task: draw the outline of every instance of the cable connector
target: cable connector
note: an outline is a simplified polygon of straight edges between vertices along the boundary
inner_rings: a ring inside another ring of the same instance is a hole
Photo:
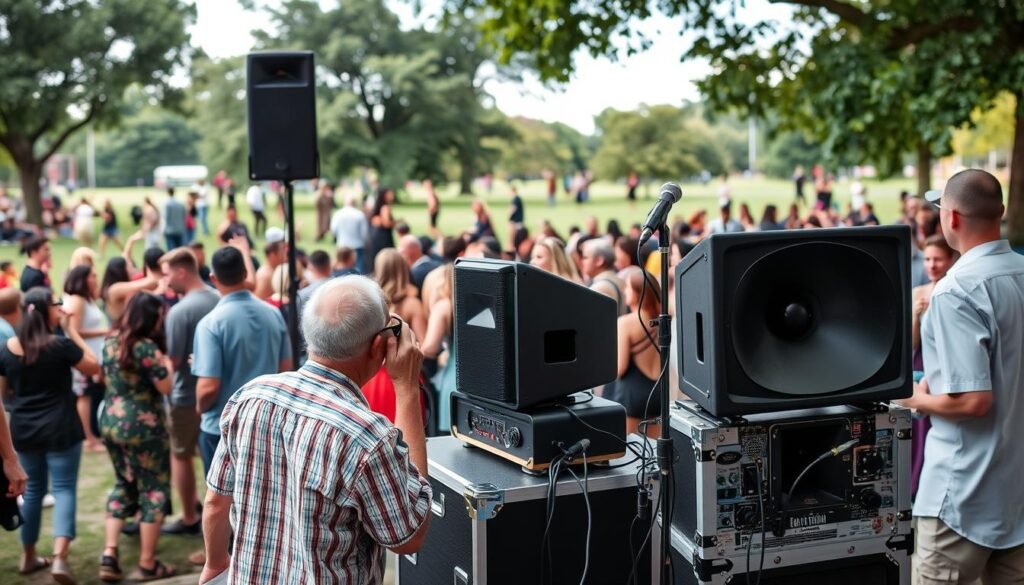
[[[645,486],[638,489],[637,498],[637,517],[642,521],[650,520],[651,506],[651,495],[649,486]]]

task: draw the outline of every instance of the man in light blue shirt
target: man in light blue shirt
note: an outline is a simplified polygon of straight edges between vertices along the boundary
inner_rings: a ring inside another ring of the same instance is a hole
[[[986,585],[1024,582],[1024,384],[1024,257],[1012,252],[1007,241],[1000,239],[1000,221],[1004,210],[999,180],[984,171],[966,170],[951,178],[941,196],[931,201],[939,206],[943,232],[952,247],[963,255],[935,287],[922,326],[922,345],[926,378],[904,404],[930,416],[933,425],[927,437],[921,480],[913,511],[918,520],[916,561],[919,585],[970,584],[981,578]]]
[[[217,250],[212,259],[212,279],[222,297],[218,304],[197,324],[193,346],[192,374],[197,377],[196,388],[197,409],[201,414],[199,445],[205,468],[208,473],[220,436],[220,415],[226,403],[240,387],[258,377],[291,369],[292,363],[288,333],[282,316],[278,310],[252,295],[247,288],[245,261],[240,251],[232,246]]]
[[[187,211],[185,205],[174,198],[174,187],[169,187],[167,190],[168,197],[163,207],[164,234],[168,251],[188,244],[185,239],[186,229],[186,217]]]

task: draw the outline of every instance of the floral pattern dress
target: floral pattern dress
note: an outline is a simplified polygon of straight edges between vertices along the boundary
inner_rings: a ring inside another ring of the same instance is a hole
[[[107,510],[113,517],[123,519],[133,517],[137,512],[141,512],[140,522],[156,522],[170,498],[170,448],[162,397],[153,382],[169,376],[167,368],[157,362],[158,348],[153,341],[146,339],[136,342],[133,352],[133,367],[127,371],[117,362],[122,340],[113,335],[104,341],[102,365],[107,385],[103,408],[99,420],[102,439],[112,460],[116,481],[108,497]]]

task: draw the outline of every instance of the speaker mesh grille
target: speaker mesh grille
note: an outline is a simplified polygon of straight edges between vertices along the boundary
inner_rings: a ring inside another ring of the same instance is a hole
[[[515,367],[514,292],[514,270],[491,271],[487,270],[457,269],[455,273],[455,314],[457,365],[457,383],[459,391],[489,399],[511,403],[516,401]]]

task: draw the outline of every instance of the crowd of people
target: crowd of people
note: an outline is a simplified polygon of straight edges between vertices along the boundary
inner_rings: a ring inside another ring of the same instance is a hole
[[[264,187],[255,184],[245,193],[254,231],[239,216],[232,185],[220,179],[216,190],[229,196],[224,221],[212,231],[220,245],[209,256],[196,231],[208,233],[206,184],[192,185],[183,203],[170,188],[161,209],[147,199],[137,212],[139,228],[121,244],[114,207],[105,204],[98,258],[89,242],[74,253],[61,290],[53,290],[51,241],[31,228],[18,236],[26,261],[19,275],[10,261],[0,265],[0,378],[7,417],[0,417],[0,449],[11,494],[22,493],[21,574],[48,569],[60,583],[74,583],[68,557],[75,530],[78,471],[83,449],[107,452],[114,470],[99,575],[106,583],[124,579],[120,550],[121,534],[139,534],[138,574],[143,581],[167,577],[177,571],[157,558],[160,535],[204,535],[205,545],[188,559],[204,568],[203,580],[230,568],[236,581],[317,581],[345,573],[350,583],[381,574],[380,561],[361,547],[413,553],[422,542],[430,501],[423,434],[440,434],[450,427],[449,397],[455,389],[453,262],[463,256],[523,261],[612,298],[617,305],[617,379],[596,391],[626,407],[627,431],[657,434],[661,403],[651,395],[661,368],[650,322],[661,312],[656,239],[638,247],[641,227],[589,217],[563,235],[545,221],[537,234],[526,228],[524,199],[511,187],[506,241],[485,202],[473,201],[474,224],[458,235],[439,232],[440,200],[427,182],[429,233],[416,236],[396,213],[392,188],[340,194],[325,180],[316,191],[316,241],[333,240],[333,250],[307,253],[268,220]],[[936,387],[935,324],[928,319],[930,304],[964,246],[964,235],[948,243],[942,234],[965,227],[947,222],[936,202],[903,195],[899,222],[911,227],[915,367]],[[735,219],[727,183],[723,181],[717,218],[703,211],[672,220],[670,264],[675,266],[700,239],[716,233],[879,224],[862,188],[845,217],[823,196],[803,214],[795,203],[785,219],[769,204],[758,223],[744,203]],[[42,505],[53,495],[53,558],[38,554]],[[921,418],[914,472],[927,476],[932,447],[923,450],[927,421]],[[294,302],[303,342],[293,356],[288,331]],[[205,507],[199,502],[194,460],[201,457],[208,489]],[[293,292],[287,259],[290,246],[296,246],[298,293]],[[168,522],[172,487],[182,503],[174,522]],[[123,252],[99,265],[109,242]],[[326,535],[340,526],[348,530],[336,543]],[[954,422],[936,424],[947,441]],[[267,529],[283,531],[280,538],[260,539]],[[945,417],[945,406],[920,409]],[[136,262],[138,242],[145,242],[140,264]],[[963,392],[959,385],[947,383],[945,392]],[[314,537],[296,534],[297,522]],[[983,538],[981,545],[1010,542]],[[582,174],[576,193],[587,188]]]

